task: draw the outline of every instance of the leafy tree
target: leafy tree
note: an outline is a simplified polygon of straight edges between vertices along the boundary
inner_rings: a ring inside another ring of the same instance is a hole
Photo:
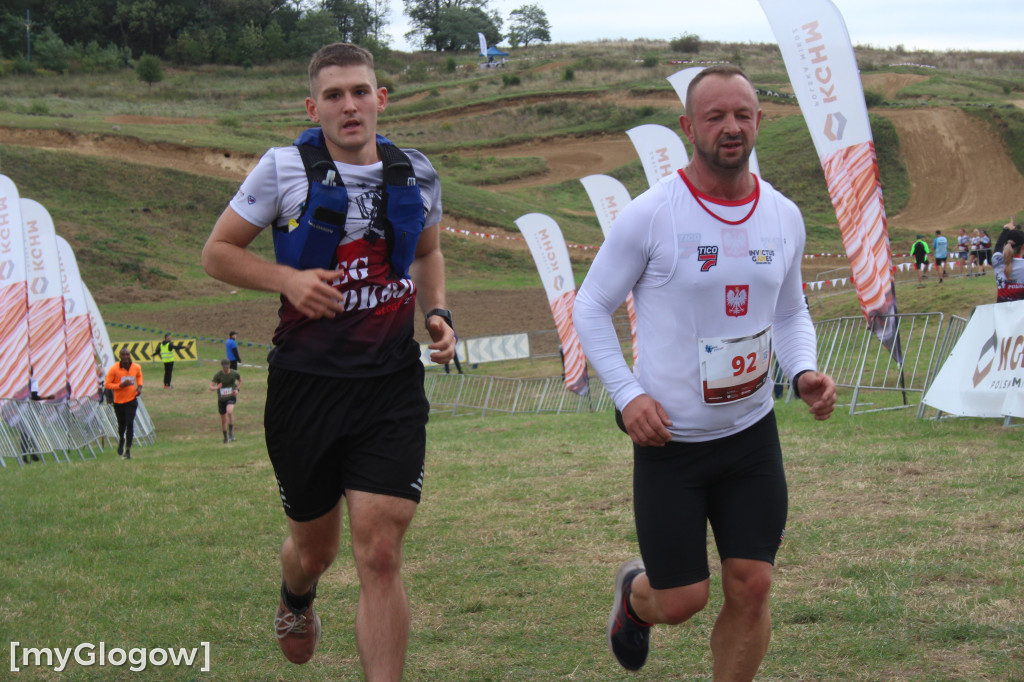
[[[154,82],[159,82],[163,80],[163,73],[161,64],[159,58],[154,55],[144,54],[139,59],[136,65],[135,71],[139,79],[146,82],[151,88]]]
[[[25,57],[26,47],[26,32],[24,14],[20,17],[0,10],[0,57],[12,58],[18,56]]]
[[[264,31],[264,35],[263,52],[264,60],[270,62],[284,59],[290,56],[289,53],[284,30],[276,20],[272,20]]]
[[[371,14],[372,9],[367,2],[360,0],[324,0],[323,4],[324,10],[328,12],[334,17],[341,41],[357,43],[370,33],[370,28],[372,23]]]
[[[32,62],[45,69],[61,72],[68,70],[68,48],[58,35],[47,26],[38,36],[33,37],[32,44]]]
[[[329,11],[317,11],[304,14],[297,23],[289,43],[291,53],[302,59],[307,59],[317,50],[324,45],[339,41],[340,37],[335,18]]]
[[[483,33],[490,44],[500,43],[502,21],[497,12],[487,12],[487,0],[403,0],[405,12],[414,28],[405,35],[412,42],[424,48],[439,51],[472,48],[478,45],[477,32]]]
[[[510,16],[509,41],[514,48],[521,44],[526,48],[531,41],[538,42],[551,42],[550,29],[551,27],[544,10],[537,4],[528,4],[511,11]]]
[[[118,0],[83,0],[58,2],[29,2],[33,24],[48,26],[68,45],[77,43],[86,44],[94,41],[103,46],[111,44],[123,45],[123,39],[117,23],[113,19],[118,7]],[[25,8],[19,12],[22,25],[22,39],[24,42],[24,30]]]
[[[239,37],[236,43],[236,53],[232,61],[247,67],[251,67],[259,61],[262,61],[262,52],[264,44],[264,37],[262,29],[254,23],[251,22],[243,28]]]
[[[479,44],[478,33],[483,33],[490,44],[500,39],[500,33],[497,39],[487,37],[497,33],[493,25],[492,19],[476,6],[466,8],[448,8],[442,12],[441,28],[433,35],[433,42],[439,51],[472,50],[478,50]]]
[[[119,48],[112,44],[102,49],[95,40],[84,46],[74,45],[69,48],[67,56],[71,64],[71,70],[86,73],[109,72],[120,70],[131,63],[131,57],[129,51],[125,48]]]
[[[154,0],[119,0],[113,18],[122,33],[124,44],[131,49],[133,54],[145,53],[155,55],[164,54],[172,36],[181,30],[188,22],[191,17],[188,8],[182,4],[176,4]]]
[[[185,30],[176,37],[168,47],[166,56],[180,64],[197,65],[210,62],[213,52],[207,33],[201,30],[196,31],[190,30]]]

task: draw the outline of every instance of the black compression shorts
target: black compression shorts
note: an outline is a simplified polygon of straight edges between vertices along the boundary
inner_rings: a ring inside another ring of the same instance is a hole
[[[317,376],[270,367],[264,420],[267,448],[277,478],[285,513],[295,521],[308,521],[324,515],[334,507],[347,489],[387,495],[420,501],[425,457],[425,429],[430,408],[423,389],[424,366],[418,363],[388,376],[354,379],[345,379]]]
[[[707,522],[711,523],[720,558],[741,558],[765,561],[773,564],[784,533],[788,509],[787,490],[774,412],[742,432],[716,440],[697,443],[671,442],[662,447],[634,447],[634,503],[637,532],[641,553],[651,585],[654,589],[665,589],[697,583],[709,577],[706,544]]]

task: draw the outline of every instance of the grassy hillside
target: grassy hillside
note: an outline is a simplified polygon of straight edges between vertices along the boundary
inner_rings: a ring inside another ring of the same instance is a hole
[[[486,227],[514,231],[513,219],[531,210],[554,215],[569,242],[600,244],[601,234],[582,186],[576,181],[496,193],[494,185],[545,172],[545,162],[538,157],[496,158],[487,150],[526,139],[623,134],[625,129],[648,122],[678,128],[679,103],[673,103],[666,77],[684,66],[666,44],[657,41],[605,42],[516,49],[506,69],[481,70],[474,55],[447,56],[394,54],[379,63],[379,78],[393,94],[381,128],[397,141],[429,152],[442,175],[446,215]],[[133,164],[130,154],[116,161],[9,145],[0,147],[0,171],[13,178],[23,195],[42,201],[78,255],[84,277],[100,301],[181,299],[215,294],[199,267],[198,252],[210,228],[238,182]],[[98,76],[5,76],[0,101],[0,126],[27,129],[55,129],[119,140],[135,138],[197,152],[260,154],[268,146],[288,143],[307,123],[303,113],[304,65],[297,62],[247,70],[222,67],[167,71],[165,81],[151,87],[138,81],[133,72]],[[1018,168],[1024,168],[1024,113],[1003,106],[1024,96],[1021,55],[959,53],[913,54],[858,48],[858,58],[865,72],[921,73],[928,78],[898,91],[881,106],[929,105],[962,106],[992,126],[1007,142]],[[797,106],[790,115],[765,120],[757,150],[766,178],[798,203],[808,223],[808,251],[842,252],[823,175]],[[453,289],[536,286],[532,262],[524,251],[487,247],[445,236]],[[698,58],[739,62],[759,87],[785,89],[789,81],[775,46],[708,43]],[[895,129],[882,116],[871,115],[888,214],[896,215],[909,197],[909,182]],[[635,195],[647,186],[638,160],[611,171]],[[933,64],[939,70],[888,66],[897,63]],[[584,271],[588,256],[574,254]]]

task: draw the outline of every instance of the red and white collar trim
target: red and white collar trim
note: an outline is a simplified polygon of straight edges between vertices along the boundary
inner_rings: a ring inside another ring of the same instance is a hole
[[[739,225],[747,221],[753,214],[757,207],[760,196],[760,183],[757,174],[751,174],[754,180],[754,188],[750,195],[737,201],[726,201],[714,198],[700,191],[689,179],[683,169],[679,169],[677,172],[699,205],[710,215],[721,222],[730,225]],[[710,208],[709,204],[727,207],[735,207],[750,204],[750,209],[745,216],[736,221],[728,220],[717,214]]]

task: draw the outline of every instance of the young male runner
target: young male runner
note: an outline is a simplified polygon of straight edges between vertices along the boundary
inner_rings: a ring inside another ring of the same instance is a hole
[[[377,118],[387,105],[387,90],[377,86],[371,53],[356,46],[338,43],[320,49],[309,65],[310,96],[306,101],[307,116],[322,127],[313,137],[329,151],[348,196],[347,206],[327,207],[321,217],[344,232],[336,248],[326,254],[336,267],[300,269],[261,259],[246,248],[266,226],[272,225],[286,237],[304,220],[303,205],[313,190],[296,147],[269,149],[219,219],[204,249],[203,264],[212,276],[238,286],[281,293],[280,321],[270,354],[265,424],[267,445],[290,529],[281,550],[282,588],[274,626],[286,658],[299,664],[311,658],[320,634],[320,620],[313,610],[317,581],[335,559],[339,548],[344,496],[360,590],[356,617],[356,641],[367,680],[395,680],[401,676],[409,630],[409,607],[400,575],[402,540],[414,514],[422,489],[428,404],[423,391],[423,368],[413,334],[416,300],[423,309],[434,363],[451,361],[455,336],[445,302],[445,278],[438,226],[441,216],[440,185],[436,172],[423,154],[407,149],[421,196],[426,225],[412,246],[415,256],[406,274],[394,260],[382,214],[382,166],[377,137]]]
[[[108,369],[103,387],[112,392],[114,410],[117,422],[118,436],[117,454],[124,459],[131,459],[131,449],[134,437],[134,424],[138,408],[138,399],[141,395],[143,384],[143,375],[140,365],[132,361],[131,354],[127,347],[122,347],[119,352],[119,361]]]
[[[769,375],[773,350],[793,385],[816,419],[828,419],[835,405],[835,385],[829,377],[816,371],[815,334],[802,292],[800,268],[805,237],[803,221],[795,205],[749,171],[748,159],[754,146],[761,114],[753,87],[738,67],[717,65],[700,72],[689,85],[682,127],[695,150],[691,163],[635,199],[621,213],[583,283],[574,308],[575,324],[585,352],[621,411],[620,424],[634,442],[634,513],[642,558],[624,562],[617,575],[607,633],[610,648],[621,665],[635,671],[646,663],[651,625],[683,623],[705,607],[709,593],[709,571],[705,549],[706,523],[711,522],[722,563],[723,606],[711,635],[715,680],[752,680],[766,652],[770,635],[769,595],[774,559],[786,527],[787,493]],[[623,357],[611,316],[632,290],[637,317],[638,363],[631,372]]]
[[[231,362],[226,358],[221,361],[221,369],[213,376],[209,389],[218,392],[218,408],[222,429],[224,444],[235,440],[233,433],[233,413],[242,381],[240,374],[235,370],[231,368]]]

